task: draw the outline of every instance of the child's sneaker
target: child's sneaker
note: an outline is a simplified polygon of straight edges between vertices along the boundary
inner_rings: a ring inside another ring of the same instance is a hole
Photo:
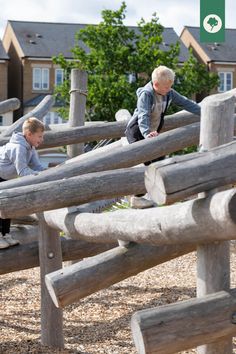
[[[4,239],[2,235],[0,235],[0,249],[4,249],[9,247],[9,243]]]
[[[143,209],[153,207],[155,206],[154,200],[153,202],[149,196],[147,192],[144,196],[140,197],[136,196],[132,196],[130,201],[131,207],[132,208],[139,209]]]
[[[14,246],[19,244],[19,241],[14,239],[11,235],[12,234],[7,234],[3,236],[3,239],[7,242],[9,246]]]

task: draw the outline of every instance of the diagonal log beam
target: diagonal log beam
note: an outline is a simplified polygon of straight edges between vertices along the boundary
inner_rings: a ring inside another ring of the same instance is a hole
[[[41,183],[48,181],[53,181],[80,175],[87,173],[103,171],[128,167],[134,166],[154,158],[165,155],[191,145],[197,143],[200,129],[199,123],[195,123],[190,125],[161,134],[157,137],[150,139],[146,139],[130,145],[119,147],[113,151],[109,151],[105,154],[98,154],[89,160],[85,158],[76,162],[61,165],[42,172],[36,176],[28,176],[13,180],[1,183],[0,190]]]
[[[93,173],[62,180],[56,182],[49,182],[5,190],[0,191],[0,214],[2,218],[8,218],[26,215],[42,211],[81,204],[96,200],[107,199],[132,194],[145,192],[144,179],[144,167],[139,168],[121,169],[120,170],[108,171],[97,173]]]
[[[47,113],[53,105],[55,100],[53,96],[52,95],[48,95],[44,97],[44,98],[34,109],[23,116],[2,132],[1,136],[0,143],[2,146],[1,142],[6,140],[2,140],[3,137],[7,137],[11,136],[13,132],[17,131],[21,131],[23,123],[25,120],[33,116],[39,119],[42,119]]]
[[[236,183],[236,141],[211,149],[209,152],[188,154],[188,155],[171,158],[164,161],[155,163],[149,166],[145,174],[145,185],[153,200],[159,204],[170,204],[174,202],[179,201],[198,193],[226,185]]]
[[[138,210],[131,209],[127,210],[122,210],[100,214],[83,213],[79,214],[78,212],[68,213],[66,209],[62,209],[57,212],[44,212],[45,218],[48,225],[53,228],[62,230],[67,233],[73,234],[73,237],[86,240],[89,242],[112,242],[118,239],[124,241],[131,241],[139,243],[146,243],[154,245],[163,245],[170,244],[175,245],[208,243],[215,241],[236,239],[236,191],[233,189],[220,192],[206,198],[192,200],[169,206]]]
[[[138,311],[132,316],[131,323],[132,333],[137,351],[139,354],[171,354],[186,350],[204,344],[211,343],[223,338],[230,337],[235,335],[236,327],[235,321],[236,315],[235,311],[236,307],[236,288],[228,292],[222,291],[215,293],[196,299],[192,299],[155,308]]]
[[[55,272],[50,273],[45,276],[46,285],[53,301],[57,307],[63,307],[79,300],[95,292],[108,287],[127,278],[154,266],[195,250],[193,245],[170,246],[156,247],[145,245],[140,245],[131,243],[125,247],[120,246],[98,255],[84,260]]]

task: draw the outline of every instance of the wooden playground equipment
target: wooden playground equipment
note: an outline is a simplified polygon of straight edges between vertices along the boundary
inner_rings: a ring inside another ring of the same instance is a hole
[[[41,344],[63,349],[63,307],[142,271],[197,249],[197,298],[160,307],[139,311],[132,316],[131,327],[133,337],[138,353],[174,353],[197,346],[199,354],[232,354],[232,338],[236,332],[236,289],[230,289],[229,240],[236,240],[236,191],[232,186],[236,181],[236,143],[233,139],[235,126],[235,108],[236,90],[206,97],[201,104],[201,125],[198,117],[184,111],[166,117],[163,133],[158,137],[141,141],[131,145],[122,145],[126,121],[122,120],[112,123],[90,123],[83,125],[86,100],[87,78],[84,72],[73,68],[69,124],[47,127],[43,148],[69,145],[68,154],[71,158],[64,163],[35,175],[0,183],[0,217],[30,220],[29,215],[37,216],[32,224],[22,226],[14,235],[19,239],[24,240],[20,246],[0,251],[0,274],[31,268],[39,265],[41,274]],[[104,213],[98,212],[116,198],[126,195],[144,193],[147,189],[154,201],[165,206],[141,210],[130,209]],[[0,136],[0,145],[6,143],[14,130],[20,129],[23,122],[28,116],[33,115],[41,119],[53,104],[53,98],[48,95],[38,107],[4,130]],[[166,155],[194,144],[199,144],[200,135],[200,152],[171,158],[153,164],[146,168],[137,165],[156,157]],[[83,143],[108,138],[120,139],[110,144],[83,154]],[[76,263],[63,268],[62,261],[79,259]],[[8,110],[16,109],[12,102]],[[69,238],[60,236],[62,230]],[[7,102],[0,109],[6,109]]]

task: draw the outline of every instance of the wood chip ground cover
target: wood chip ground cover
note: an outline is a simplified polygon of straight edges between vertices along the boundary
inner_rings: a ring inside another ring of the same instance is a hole
[[[133,313],[138,310],[184,300],[196,296],[196,253],[191,253],[146,271],[90,296],[73,305],[67,307],[63,310],[64,320],[65,349],[60,351],[40,345],[40,291],[39,268],[12,273],[0,277],[0,354],[24,354],[28,353],[37,354],[49,354],[58,353],[67,354],[71,353],[84,354],[133,354],[137,353],[132,340],[130,326],[130,319]],[[236,278],[235,265],[236,257],[233,251],[231,257],[231,287],[236,287]],[[181,352],[183,354],[197,353],[195,349]]]

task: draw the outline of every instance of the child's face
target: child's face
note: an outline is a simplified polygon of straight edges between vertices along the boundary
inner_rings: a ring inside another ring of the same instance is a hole
[[[165,81],[158,83],[159,82],[154,82],[153,86],[155,91],[159,94],[164,96],[170,91],[173,84],[173,82],[171,81]]]
[[[43,138],[44,132],[40,130],[36,131],[38,132],[32,133],[30,131],[26,131],[25,134],[24,134],[27,141],[30,145],[36,147],[36,148],[43,142]]]

